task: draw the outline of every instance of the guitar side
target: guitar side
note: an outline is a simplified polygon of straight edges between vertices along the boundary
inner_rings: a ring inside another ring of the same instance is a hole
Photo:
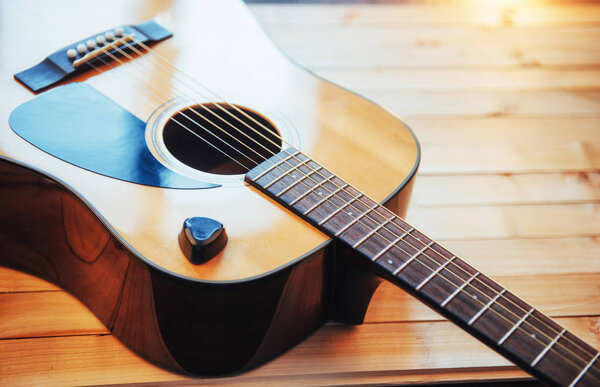
[[[378,280],[341,254],[325,236],[265,198],[263,194],[245,185],[204,190],[175,190],[142,186],[97,175],[56,159],[21,139],[6,126],[1,133],[0,152],[9,158],[0,161],[0,231],[2,264],[30,272],[56,283],[83,301],[118,338],[146,359],[173,370],[203,374],[223,374],[251,368],[289,348],[332,317],[351,323],[360,323]],[[274,102],[275,108],[296,125],[306,150],[337,170],[403,216],[418,162],[418,144],[408,129],[395,117],[370,102],[315,77],[289,63],[264,35],[241,4],[219,2],[220,6],[203,8],[204,30],[227,29],[222,16],[226,14],[239,31],[230,38],[231,51],[252,42],[245,50],[259,52],[263,57],[250,62],[242,74],[230,75],[239,58],[222,56],[207,64],[202,71],[221,77],[220,87]],[[230,240],[225,250],[208,264],[196,266],[187,261],[178,248],[176,237],[184,217],[209,215],[221,220],[227,228]],[[108,87],[124,69],[115,68],[86,81],[84,76],[74,79],[91,84],[141,117],[147,117],[150,108]],[[175,38],[157,47],[163,53],[176,52],[189,60],[217,50],[223,44],[216,38],[212,49],[192,50],[184,32],[195,20],[185,19],[174,28]],[[5,119],[15,106],[30,97],[12,78],[2,94],[9,103],[0,108]],[[199,6],[185,3],[175,7],[179,12]],[[119,16],[137,20],[148,15],[133,13]],[[83,22],[71,31],[85,35]],[[115,22],[108,17],[105,23],[109,26]],[[280,97],[291,96],[283,105]],[[261,80],[270,79],[266,87]]]
[[[105,224],[91,206],[58,180],[3,158],[0,162],[0,237],[2,241],[1,264],[31,273],[54,283],[73,294],[89,307],[114,335],[142,357],[163,367],[177,371],[208,375],[236,372],[253,367],[279,354],[304,338],[331,318],[353,324],[362,322],[370,299],[380,281],[347,252],[335,251],[333,244],[328,242],[282,268],[252,279],[224,282],[213,282],[190,279],[168,272],[137,254]],[[410,192],[410,182],[393,196],[388,204],[405,208]]]

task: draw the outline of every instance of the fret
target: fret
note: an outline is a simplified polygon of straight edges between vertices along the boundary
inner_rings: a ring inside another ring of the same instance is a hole
[[[318,225],[322,225],[336,215],[346,207],[352,203],[360,198],[364,194],[360,194],[347,202],[330,214],[325,218],[319,222],[318,221]]]
[[[441,266],[440,266],[425,279],[416,287],[416,290],[419,290],[433,278],[437,275],[448,265],[457,257],[453,256],[448,260]]]
[[[420,255],[428,248],[432,246],[435,242],[431,241],[430,243],[426,245],[405,262],[398,268],[392,274],[396,275],[401,271],[407,266]]]
[[[309,188],[309,189],[301,195],[288,204],[293,205],[303,198],[313,190],[317,188],[335,176],[336,175],[332,175],[320,181],[315,187]],[[307,174],[300,179],[294,182],[279,193],[274,196],[279,197],[282,195],[298,183],[308,177],[313,173],[318,171],[318,170],[322,168],[320,167],[316,169]]]
[[[530,365],[531,367],[535,367],[535,366],[542,358],[556,343],[560,338],[566,331],[566,329],[563,329],[552,341],[552,342],[548,344],[540,354],[532,361]]]
[[[568,387],[574,387],[581,379],[590,368],[597,359],[598,361],[599,355],[600,357],[600,352],[598,352],[586,366],[582,370],[577,376],[569,385]]]
[[[288,170],[284,173],[278,176],[274,179],[268,183],[263,186],[263,188],[267,189],[277,182],[278,181],[280,181],[283,177],[288,176],[293,171],[304,165],[307,165],[305,164],[311,160],[307,159],[297,164]],[[293,184],[289,186],[285,189],[286,191],[290,188],[295,184],[299,182],[304,178],[317,171],[319,168],[312,170],[307,174],[306,174],[300,179],[296,180]],[[281,193],[276,196],[280,196],[283,192],[281,192]]]
[[[297,151],[282,159],[277,163],[268,168],[253,178],[250,179],[255,182],[275,168],[282,164],[293,157],[297,156],[300,152],[301,151]]]
[[[333,235],[338,236],[348,229],[371,211],[377,208],[378,204],[375,204],[375,205],[369,208],[369,209],[358,216],[345,226],[336,233]]]
[[[442,302],[441,306],[444,307],[458,294],[473,280],[481,273],[478,271],[471,277],[459,287],[449,296]]]
[[[303,216],[309,213],[324,202],[325,202],[332,197],[348,186],[348,184],[344,184],[344,185],[339,187],[333,191],[328,195],[324,197],[308,209],[307,210],[303,212]],[[309,193],[314,191],[317,188],[323,183],[329,180],[331,177],[324,180],[319,184],[312,188],[290,203],[290,205],[292,205],[296,203],[304,197]]]
[[[535,308],[531,308],[516,324],[512,326],[510,330],[498,341],[498,345],[502,345],[512,334],[535,310]]]
[[[504,289],[500,292],[492,299],[475,315],[469,320],[468,324],[469,326],[473,324],[491,305],[497,301],[506,290],[507,289]]]
[[[358,241],[351,247],[356,248],[366,241],[366,240],[382,228],[390,222],[396,217],[394,216],[391,217],[372,230],[366,235]]]
[[[382,250],[372,258],[370,259],[373,261],[377,261],[379,258],[393,247],[401,240],[407,235],[411,233],[410,232],[414,231],[414,228],[410,228],[410,229],[400,236],[398,237],[385,248]]]

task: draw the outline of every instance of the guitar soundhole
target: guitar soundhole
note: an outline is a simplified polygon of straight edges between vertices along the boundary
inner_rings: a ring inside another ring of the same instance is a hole
[[[277,130],[270,121],[252,110],[236,105],[207,103],[201,105],[191,106],[176,113],[166,122],[163,132],[163,138],[165,146],[173,156],[183,163],[197,170],[214,174],[229,175],[244,174],[257,165],[281,150],[281,137]]]

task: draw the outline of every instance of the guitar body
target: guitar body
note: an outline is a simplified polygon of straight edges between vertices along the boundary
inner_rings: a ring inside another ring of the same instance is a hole
[[[180,95],[173,68],[161,67],[160,56],[172,59],[178,69],[210,89],[258,112],[307,154],[401,216],[405,212],[419,159],[419,146],[409,129],[393,115],[359,96],[323,80],[292,63],[272,43],[241,2],[216,0],[178,3],[121,1],[105,5],[89,21],[85,4],[73,1],[64,3],[39,2],[36,15],[20,15],[40,30],[25,32],[17,15],[3,22],[1,35],[27,38],[28,50],[18,50],[24,43],[15,38],[1,45],[0,104],[0,264],[32,273],[53,282],[75,295],[127,346],[150,361],[173,370],[202,374],[224,374],[254,367],[294,345],[331,318],[348,323],[360,323],[379,281],[353,254],[334,244],[328,237],[237,177],[225,177],[223,183],[210,188],[188,189],[166,188],[123,181],[75,166],[49,154],[22,138],[7,124],[12,111],[36,96],[12,78],[14,74],[36,63],[60,47],[116,25],[138,23],[158,15],[161,24],[174,33],[172,38],[157,44],[152,51],[116,67],[103,66],[99,75],[94,70],[69,80],[92,87],[145,122],[162,103]],[[198,216],[219,220],[227,229],[228,245],[215,257],[204,264],[193,264],[183,255],[177,239],[185,219]],[[36,39],[47,29],[67,25],[63,31],[54,31],[54,45]],[[57,15],[47,26],[42,15]],[[144,90],[158,90],[160,98]]]

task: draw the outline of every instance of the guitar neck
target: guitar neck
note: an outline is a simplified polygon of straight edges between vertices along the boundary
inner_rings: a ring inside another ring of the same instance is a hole
[[[246,176],[247,181],[336,240],[349,246],[367,261],[374,265],[382,276],[412,294],[486,344],[528,372],[549,383],[564,386],[590,386],[600,384],[600,367],[599,352],[471,266],[408,224],[403,220],[297,150],[286,149],[252,169]]]

